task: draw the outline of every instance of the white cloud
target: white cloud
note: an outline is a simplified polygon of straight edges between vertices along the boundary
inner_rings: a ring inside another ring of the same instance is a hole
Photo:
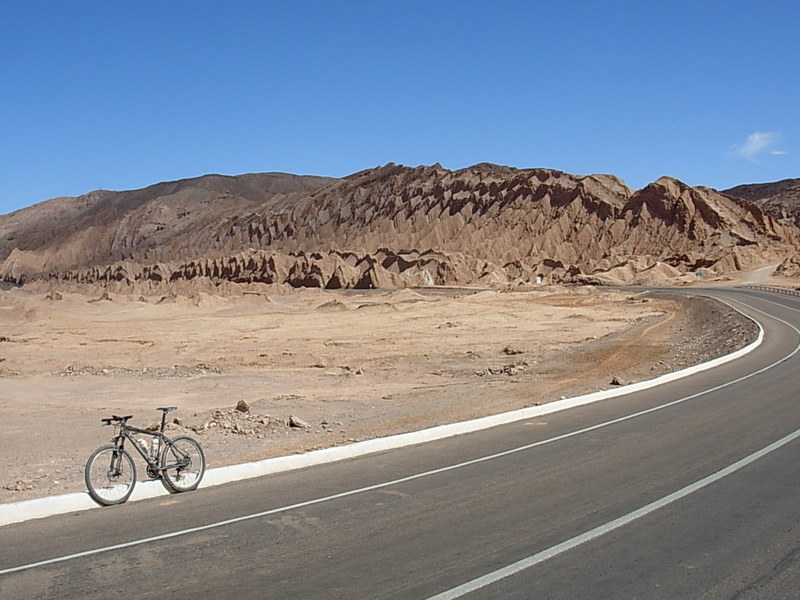
[[[783,150],[774,150],[770,152],[771,155],[778,156],[787,155],[787,152]]]
[[[758,155],[776,143],[780,137],[779,132],[754,132],[748,136],[745,142],[740,145],[736,145],[735,150],[738,155],[748,160],[755,162]],[[770,154],[780,154],[785,152],[781,150],[774,150]]]

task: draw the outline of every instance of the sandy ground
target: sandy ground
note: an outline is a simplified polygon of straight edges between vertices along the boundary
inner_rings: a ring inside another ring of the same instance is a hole
[[[753,329],[738,316],[708,300],[683,301],[586,288],[573,290],[545,287],[526,292],[442,290],[355,293],[308,291],[285,295],[248,294],[227,299],[200,293],[190,298],[46,294],[17,289],[0,291],[0,504],[83,489],[83,465],[93,449],[109,441],[112,429],[101,426],[100,419],[115,414],[134,414],[133,425],[155,424],[158,406],[179,406],[169,434],[186,433],[201,441],[211,468],[319,448],[496,413],[616,385],[648,378],[734,350],[752,339]],[[241,399],[249,405],[249,414],[234,410]]]

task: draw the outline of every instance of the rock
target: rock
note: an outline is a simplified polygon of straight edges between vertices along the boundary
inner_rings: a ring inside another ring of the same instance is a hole
[[[775,275],[789,278],[800,277],[800,253],[786,259],[779,265],[775,271]],[[798,219],[800,219],[799,215]]]
[[[243,400],[241,400],[237,403],[236,408],[236,410],[242,413],[250,413],[250,408],[247,402]]]
[[[525,352],[524,351],[512,348],[509,346],[507,346],[503,348],[502,352],[507,355],[517,355],[522,354]]]
[[[290,415],[289,420],[289,425],[290,427],[306,429],[310,429],[311,426],[306,422],[294,415]]]
[[[619,378],[615,376],[610,380],[609,384],[614,386],[618,386],[622,385],[622,383],[619,379]]]
[[[93,299],[88,300],[89,303],[95,303],[103,301],[112,301],[112,299],[108,293],[109,292],[103,292],[103,293],[100,297]]]
[[[26,491],[34,489],[34,486],[31,482],[23,480],[19,480],[14,483],[5,485],[4,489],[17,492],[22,491]]]

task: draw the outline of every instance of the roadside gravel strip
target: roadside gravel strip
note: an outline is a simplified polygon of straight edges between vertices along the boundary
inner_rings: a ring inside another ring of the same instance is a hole
[[[207,470],[201,486],[207,487],[346,459],[463,434],[540,416],[652,388],[723,364],[745,355],[757,348],[763,341],[764,331],[757,322],[758,334],[755,341],[741,349],[725,356],[649,380],[540,405],[463,422],[439,426],[414,432],[407,433],[309,452],[304,454],[287,456]],[[72,493],[0,505],[0,526],[40,518],[98,507],[86,492]],[[159,481],[138,481],[130,501],[169,495]]]

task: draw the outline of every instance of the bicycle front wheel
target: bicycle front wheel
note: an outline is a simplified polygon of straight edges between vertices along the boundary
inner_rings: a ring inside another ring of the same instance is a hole
[[[182,436],[174,439],[167,443],[162,456],[162,479],[167,489],[173,492],[183,492],[193,490],[197,488],[204,474],[206,464],[204,454],[199,444],[192,438]]]
[[[136,469],[131,455],[125,450],[113,445],[108,445],[95,450],[87,461],[85,469],[85,480],[89,494],[98,503],[105,506],[124,503],[131,496],[136,480]]]

